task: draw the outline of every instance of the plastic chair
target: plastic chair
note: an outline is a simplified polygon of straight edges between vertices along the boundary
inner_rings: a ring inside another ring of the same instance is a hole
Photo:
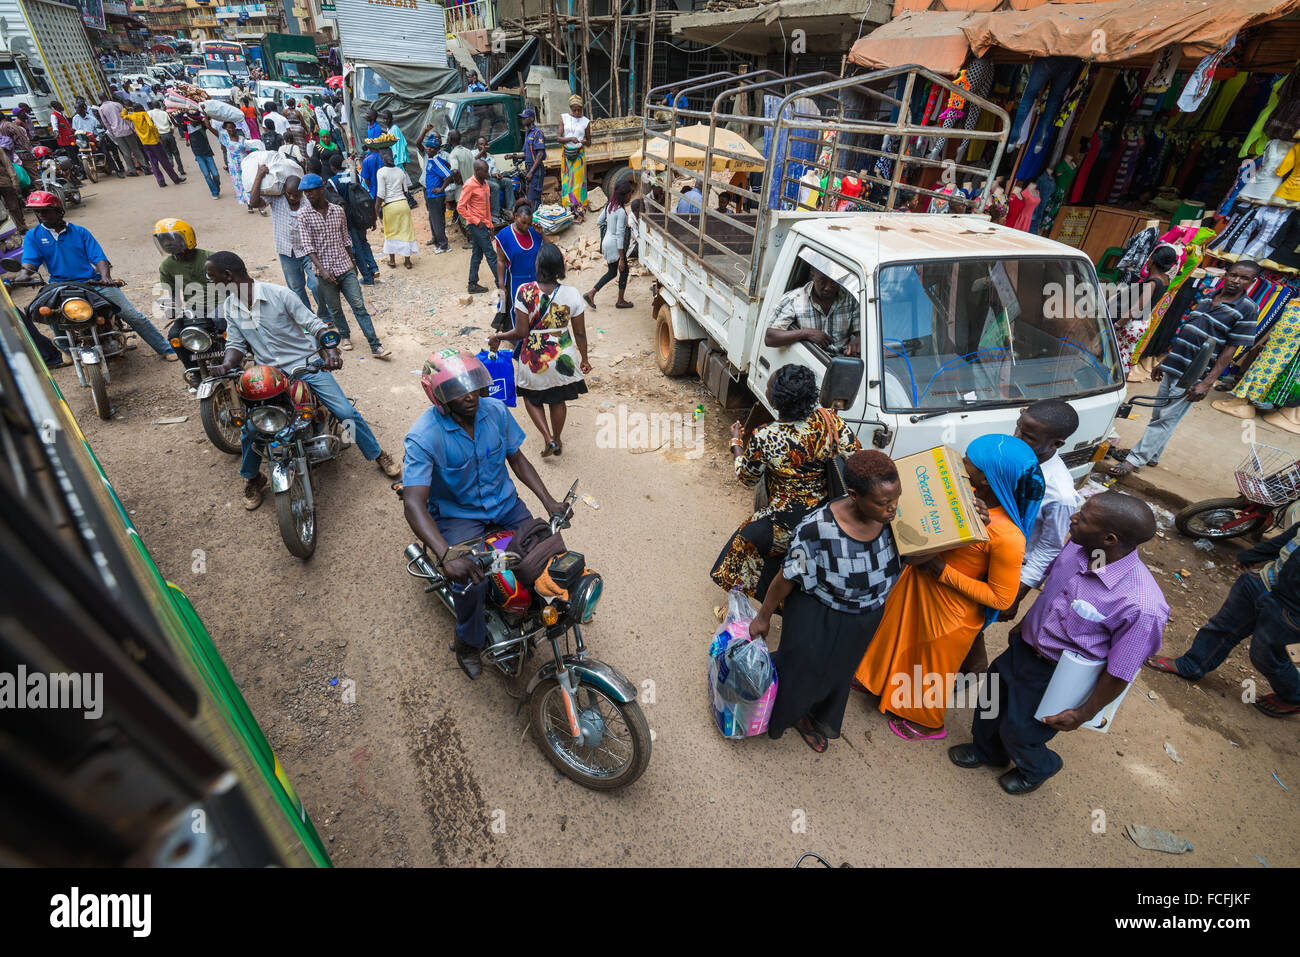
[[[1205,214],[1205,203],[1183,201],[1175,211],[1170,220],[1170,226],[1176,226],[1186,220],[1201,220]]]
[[[1096,270],[1099,279],[1104,282],[1117,282],[1119,278],[1119,270],[1115,268],[1123,253],[1123,247],[1109,247],[1103,253],[1097,264]]]

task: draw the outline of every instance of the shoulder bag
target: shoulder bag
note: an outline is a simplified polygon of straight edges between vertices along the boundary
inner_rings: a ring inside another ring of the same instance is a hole
[[[846,485],[844,477],[845,457],[839,452],[839,433],[834,421],[832,412],[824,407],[819,407],[818,411],[826,425],[831,437],[831,455],[825,466],[826,473],[827,501],[832,501],[846,494]]]

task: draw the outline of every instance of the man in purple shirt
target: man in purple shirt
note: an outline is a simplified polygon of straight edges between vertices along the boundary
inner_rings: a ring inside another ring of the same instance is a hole
[[[1170,610],[1159,587],[1139,556],[1138,547],[1155,536],[1156,524],[1150,508],[1139,499],[1116,492],[1104,492],[1088,500],[1070,519],[1071,539],[1051,565],[1035,604],[1009,634],[1009,647],[990,666],[986,679],[993,683],[996,709],[991,715],[977,710],[972,728],[973,742],[949,748],[950,759],[960,767],[1016,765],[998,779],[1003,790],[1014,795],[1030,793],[1063,767],[1061,757],[1045,745],[1060,731],[1070,731],[1089,721],[1123,692],[1148,656],[1158,650]],[[1090,695],[1078,707],[1036,720],[1034,716],[1063,650],[1107,664]]]

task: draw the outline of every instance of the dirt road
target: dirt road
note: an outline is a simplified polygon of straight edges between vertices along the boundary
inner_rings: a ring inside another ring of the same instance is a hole
[[[1066,768],[1038,793],[1018,799],[1002,795],[991,772],[958,770],[946,759],[946,745],[968,739],[969,714],[951,714],[949,741],[909,743],[895,737],[866,697],[853,696],[840,740],[818,757],[793,733],[780,740],[725,741],[712,725],[707,704],[706,653],[720,596],[706,572],[751,499],[732,477],[724,439],[729,422],[693,378],[666,381],[653,365],[647,278],[636,278],[629,291],[636,309],[616,312],[610,286],[586,321],[593,342],[591,392],[572,408],[563,458],[536,458],[541,444],[520,408],[530,456],[557,498],[576,476],[600,508],[582,505],[566,541],[606,577],[605,598],[587,635],[593,651],[640,685],[656,743],[645,777],[622,794],[592,794],[555,774],[526,736],[525,720],[494,676],[468,683],[448,652],[451,620],[403,569],[402,548],[413,538],[384,476],[352,450],[319,471],[320,546],[308,564],[290,557],[278,540],[273,507],[244,511],[236,461],[208,444],[177,367],[138,349],[112,371],[116,418],[100,423],[69,369],[55,376],[157,563],[192,598],[339,865],[739,864],[788,866],[806,849],[858,865],[1235,865],[1300,864],[1298,724],[1269,719],[1240,701],[1242,679],[1256,678],[1242,648],[1199,686],[1143,672],[1108,735],[1080,731],[1056,738]],[[382,363],[354,350],[338,376],[387,449],[400,456],[403,434],[427,404],[415,373],[430,350],[452,346],[481,348],[494,305],[491,296],[465,301],[467,251],[418,256],[414,271],[382,269],[383,285],[365,291],[377,328],[395,357]],[[70,217],[94,231],[137,304],[147,305],[159,258],[149,236],[155,219],[181,215],[195,226],[203,249],[234,249],[268,281],[281,282],[268,219],[248,214],[228,196],[214,203],[196,175],[186,185],[158,190],[150,179],[112,180],[87,188],[87,203]],[[1175,610],[1164,648],[1180,653],[1231,584],[1230,552],[1202,553],[1170,532],[1144,551]],[[598,448],[599,414],[629,412],[690,414],[703,403],[704,450]],[[1179,857],[1139,850],[1122,833],[1126,822],[1162,827],[1191,841],[1196,852]],[[566,248],[596,237],[591,221],[559,238]],[[588,264],[568,280],[588,289],[600,271]],[[1004,647],[1006,626],[994,626],[989,652]],[[341,701],[343,679],[355,681],[355,705]],[[157,420],[182,414],[187,422],[160,426]]]

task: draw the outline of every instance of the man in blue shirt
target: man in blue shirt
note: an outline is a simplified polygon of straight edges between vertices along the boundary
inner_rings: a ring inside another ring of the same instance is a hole
[[[701,214],[703,200],[699,180],[692,182],[689,188],[683,192],[675,209],[676,214]]]
[[[427,244],[435,247],[435,254],[444,253],[449,250],[445,229],[446,184],[451,176],[451,168],[447,157],[441,150],[441,141],[436,133],[431,133],[424,141],[427,158],[424,183],[426,192],[426,201],[432,238]]]
[[[383,127],[379,122],[379,114],[375,109],[371,108],[365,112],[365,121],[367,125],[367,130],[366,139],[373,139],[382,135],[384,131]]]
[[[524,178],[529,202],[535,207],[540,204],[543,183],[546,151],[544,134],[536,124],[536,113],[531,107],[519,114],[524,131],[524,151],[523,155],[525,170]]]
[[[45,266],[51,283],[97,280],[109,284],[94,287],[98,293],[118,306],[121,318],[154,350],[169,361],[175,361],[177,356],[160,331],[130,303],[117,286],[122,284],[111,277],[111,265],[101,247],[90,232],[83,227],[65,222],[63,204],[55,195],[44,191],[34,191],[29,195],[26,207],[34,211],[41,224],[25,234],[22,253],[22,268],[16,278],[25,282],[36,276],[41,266]]]
[[[385,165],[383,157],[384,146],[367,141],[368,154],[362,162],[360,172],[362,182],[366,187],[373,200],[377,194],[377,172]]]
[[[435,557],[450,582],[456,614],[456,654],[459,664],[472,680],[481,674],[480,652],[488,639],[483,611],[487,583],[479,567],[464,556],[442,563],[450,546],[481,537],[491,528],[516,529],[531,518],[507,472],[506,464],[540,501],[549,516],[562,510],[522,451],[525,434],[502,402],[485,395],[493,380],[484,366],[471,352],[448,350],[431,355],[424,365],[421,383],[434,406],[422,413],[406,436],[402,495],[407,523]]]
[[[471,93],[482,92],[487,92],[487,87],[480,79],[476,71],[470,71],[468,78],[467,92]]]

